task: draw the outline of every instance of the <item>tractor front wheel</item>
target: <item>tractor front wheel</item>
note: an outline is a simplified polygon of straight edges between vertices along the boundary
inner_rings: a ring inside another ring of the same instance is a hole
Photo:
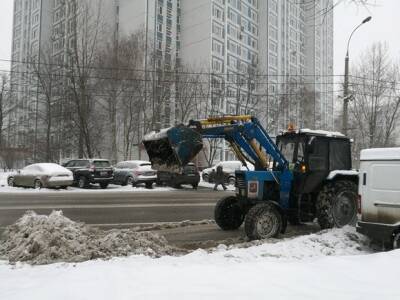
[[[326,184],[319,193],[316,204],[316,211],[319,224],[322,229],[337,227],[342,227],[346,225],[354,225],[357,219],[357,186],[354,182],[345,180],[338,181]]]
[[[244,214],[242,210],[239,205],[237,198],[233,196],[228,196],[219,200],[216,205],[214,212],[214,217],[217,224],[221,229],[226,230],[234,230],[239,228],[243,222],[244,218]]]
[[[245,231],[248,238],[252,240],[257,239],[265,239],[270,238],[277,237],[282,230],[283,226],[283,219],[281,214],[273,204],[267,203],[261,203],[252,207],[249,211],[246,216],[245,223]]]

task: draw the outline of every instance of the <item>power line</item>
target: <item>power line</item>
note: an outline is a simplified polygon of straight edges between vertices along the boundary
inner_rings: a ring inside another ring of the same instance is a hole
[[[219,97],[225,97],[228,101],[232,98],[235,102],[237,99],[236,97],[230,97],[225,94],[210,93],[205,96],[193,95],[185,97],[180,98],[197,99],[209,99]],[[302,92],[292,93],[273,93],[253,94],[253,96],[268,97],[292,96],[296,96],[298,97],[302,96]],[[13,92],[17,93],[17,92],[29,94],[33,94],[38,92],[38,90],[34,90],[32,89],[28,90],[20,89],[13,89],[7,88],[9,89],[5,89],[5,92]],[[141,95],[141,92],[125,91],[121,94],[126,97],[133,96]],[[105,97],[109,98],[111,94],[90,93],[89,96]],[[334,90],[330,91],[326,91],[318,92],[318,94],[324,94],[339,93],[344,91],[342,90]],[[100,90],[96,88],[88,88],[85,90],[89,92],[93,91],[95,92]],[[47,95],[47,94],[39,89],[39,94],[43,95]],[[171,97],[174,98],[179,99],[179,97]],[[59,96],[54,95],[55,98]],[[70,88],[65,90],[71,90]]]
[[[25,79],[35,81],[31,83],[28,82],[24,85],[29,86],[33,84],[37,84],[38,77],[41,76],[42,78],[50,80],[51,77],[56,81],[61,78],[74,79],[80,78],[80,75],[49,73],[41,73],[26,71],[19,71],[1,70],[0,68],[0,72],[7,72],[19,74],[28,77],[32,75],[36,77],[35,79],[29,78]],[[318,85],[322,86],[329,85],[339,85],[343,83],[341,81],[325,82],[316,82],[318,81],[306,82],[302,81],[298,82],[271,82],[255,81],[254,85],[270,85],[274,86],[285,85],[291,87],[301,87],[305,85]],[[92,76],[85,76],[85,79],[90,80],[94,79],[99,80],[106,80],[122,82],[124,81],[133,82],[153,82],[153,79],[146,79],[134,77],[114,77]],[[210,80],[205,81],[199,80],[194,80],[164,79],[156,79],[155,81],[160,84],[167,83],[184,84],[211,84]],[[356,76],[349,76],[358,79],[365,79],[390,85],[387,89],[395,91],[400,91],[400,88],[394,88],[393,85],[397,85],[395,81],[388,81],[372,79],[368,79],[364,77]],[[239,80],[233,81],[231,80],[225,83],[226,87],[236,88],[238,87],[245,88],[249,82],[242,82]],[[374,87],[374,85],[357,82],[351,82],[349,86]],[[12,85],[16,85],[16,83],[11,83]]]
[[[49,79],[52,77],[56,79],[59,78],[65,78],[69,79],[76,78],[81,78],[81,76],[77,74],[76,75],[72,74],[43,73],[39,73],[34,71],[16,71],[4,70],[0,69],[0,72],[6,72],[20,74],[26,76],[34,75],[37,79],[30,79],[36,81],[39,76],[41,76]],[[254,84],[257,85],[277,85],[284,84],[293,86],[300,85],[328,85],[341,84],[341,82],[319,82],[315,81],[311,82],[305,82],[301,81],[297,82],[271,82],[255,81]],[[93,79],[102,80],[119,81],[148,82],[153,82],[153,79],[145,79],[134,77],[108,77],[96,76],[90,75],[92,76],[84,76],[85,79]],[[212,82],[210,80],[204,81],[199,80],[161,79],[155,79],[156,82],[163,83],[171,83],[194,84],[208,84]],[[248,82],[244,82],[239,79],[235,81],[229,80],[224,84],[228,86],[231,84],[244,87]],[[212,73],[209,73],[205,75],[212,75]]]
[[[315,74],[298,74],[294,75],[284,74],[262,74],[258,73],[260,74],[256,74],[250,75],[256,77],[289,77],[287,78],[294,77],[344,77],[344,75],[337,75],[331,74],[333,75]],[[131,71],[134,72],[142,72],[159,73],[161,70],[148,70],[133,68],[125,68],[90,66],[85,66],[86,69],[103,70]],[[194,75],[210,75],[223,76],[234,75],[231,73],[204,72],[196,72],[182,71],[172,70],[170,71],[166,70],[162,70],[162,72],[167,73],[175,74],[177,73],[181,74]],[[4,59],[0,59],[0,61],[4,61],[14,63],[18,63],[30,65],[41,65],[56,66],[62,68],[73,68],[73,66],[68,65],[64,64],[48,63],[40,63],[33,61],[23,61]],[[242,73],[235,71],[232,72],[237,72],[236,75],[245,76],[249,76],[249,73]],[[16,71],[10,70],[11,73]]]

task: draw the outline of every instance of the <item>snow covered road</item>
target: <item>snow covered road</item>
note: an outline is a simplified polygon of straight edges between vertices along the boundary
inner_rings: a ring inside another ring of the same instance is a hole
[[[41,300],[50,299],[217,299],[383,299],[399,299],[398,279],[400,275],[400,250],[373,254],[366,246],[366,241],[350,228],[333,230],[242,249],[221,246],[211,254],[201,250],[179,257],[166,256],[156,259],[143,256],[133,256],[126,258],[115,258],[108,261],[98,260],[75,264],[57,264],[33,267],[21,264],[10,266],[4,262],[0,264],[0,299],[14,300],[19,299]]]

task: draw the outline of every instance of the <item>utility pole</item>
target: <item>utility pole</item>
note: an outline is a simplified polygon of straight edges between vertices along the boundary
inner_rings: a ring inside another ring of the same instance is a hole
[[[345,59],[345,70],[344,81],[343,100],[343,110],[342,129],[342,133],[347,136],[348,122],[348,111],[349,95],[348,90],[349,78],[349,55],[347,51]]]
[[[158,1],[154,0],[154,20],[153,41],[153,75],[152,94],[153,102],[152,100],[153,119],[152,130],[158,130],[160,129],[158,124],[159,120],[160,103],[158,103],[158,95],[157,91],[156,80],[158,85],[158,71],[156,70],[157,64],[156,65],[157,55],[156,51],[157,35],[157,5]],[[157,105],[156,102],[156,97],[157,99]]]
[[[344,81],[343,102],[343,110],[342,115],[343,113],[342,126],[342,133],[347,136],[348,130],[348,104],[350,100],[349,89],[349,47],[350,41],[354,33],[359,27],[368,22],[373,18],[370,16],[366,18],[352,31],[347,43],[347,48],[345,60],[345,68]]]
[[[145,39],[145,47],[144,68],[144,80],[145,78],[144,87],[144,103],[143,108],[144,106],[143,113],[143,123],[144,125],[146,121],[145,118],[145,107],[147,107],[147,94],[148,74],[148,33],[149,5],[149,0],[146,0],[146,8]],[[141,144],[139,141],[139,134],[138,136],[137,148],[138,152],[138,158],[141,159]],[[139,113],[138,129],[139,127],[138,131],[140,132],[140,115]]]

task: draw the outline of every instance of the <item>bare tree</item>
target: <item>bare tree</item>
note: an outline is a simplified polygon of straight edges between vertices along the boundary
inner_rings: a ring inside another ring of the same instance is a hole
[[[178,67],[175,71],[176,74],[175,79],[175,121],[179,123],[187,123],[189,119],[197,117],[198,110],[201,106],[206,107],[204,102],[207,101],[207,97],[204,97],[203,93],[202,93],[204,89],[203,85],[206,84],[203,80],[204,75],[196,71],[194,67],[187,65]]]
[[[34,146],[37,152],[43,152],[45,161],[52,161],[54,149],[52,143],[52,136],[54,133],[54,112],[57,103],[54,91],[58,84],[56,76],[57,62],[52,53],[51,47],[47,45],[41,48],[39,55],[40,57],[38,61],[31,64],[33,79],[37,81],[37,99],[36,114],[41,124],[35,126],[40,127],[43,125],[45,129],[44,144],[44,149],[38,149],[38,145],[40,145],[41,136],[37,136],[38,132],[35,132],[35,141],[37,145]],[[59,97],[62,93],[58,91],[56,96]],[[37,127],[35,131],[39,131]],[[45,150],[43,151],[37,151],[39,150]]]
[[[350,106],[351,120],[351,134],[355,137],[357,151],[363,148],[378,147],[384,147],[392,145],[396,135],[395,128],[399,118],[400,96],[398,85],[399,77],[399,73],[398,66],[389,59],[387,47],[381,43],[375,43],[360,57],[360,61],[357,65],[353,67],[350,83],[352,92],[352,101]]]
[[[149,89],[145,90],[148,86],[145,81],[146,79],[145,73],[141,71],[145,53],[145,49],[144,30],[139,30],[121,41],[120,45],[121,49],[121,56],[125,64],[125,68],[129,68],[128,79],[125,83],[119,107],[119,115],[122,116],[120,124],[123,129],[122,135],[123,137],[123,155],[124,159],[132,159],[133,148],[136,147],[139,159],[141,158],[141,140],[144,132],[147,132],[151,126],[151,122],[149,109],[150,105],[149,96]]]
[[[7,115],[8,117],[9,111],[8,101],[9,99],[9,78],[7,74],[3,73],[0,76],[0,150],[4,145],[4,125]]]
[[[78,157],[86,156],[91,158],[96,152],[94,140],[95,136],[100,140],[101,134],[99,118],[92,117],[95,113],[95,106],[94,83],[97,53],[99,46],[106,31],[106,28],[102,20],[102,9],[101,2],[94,4],[90,1],[83,1],[71,0],[70,4],[71,10],[72,26],[73,38],[68,41],[68,57],[67,76],[69,81],[68,85],[69,95],[74,105],[74,123],[77,129],[79,138],[78,143]]]

